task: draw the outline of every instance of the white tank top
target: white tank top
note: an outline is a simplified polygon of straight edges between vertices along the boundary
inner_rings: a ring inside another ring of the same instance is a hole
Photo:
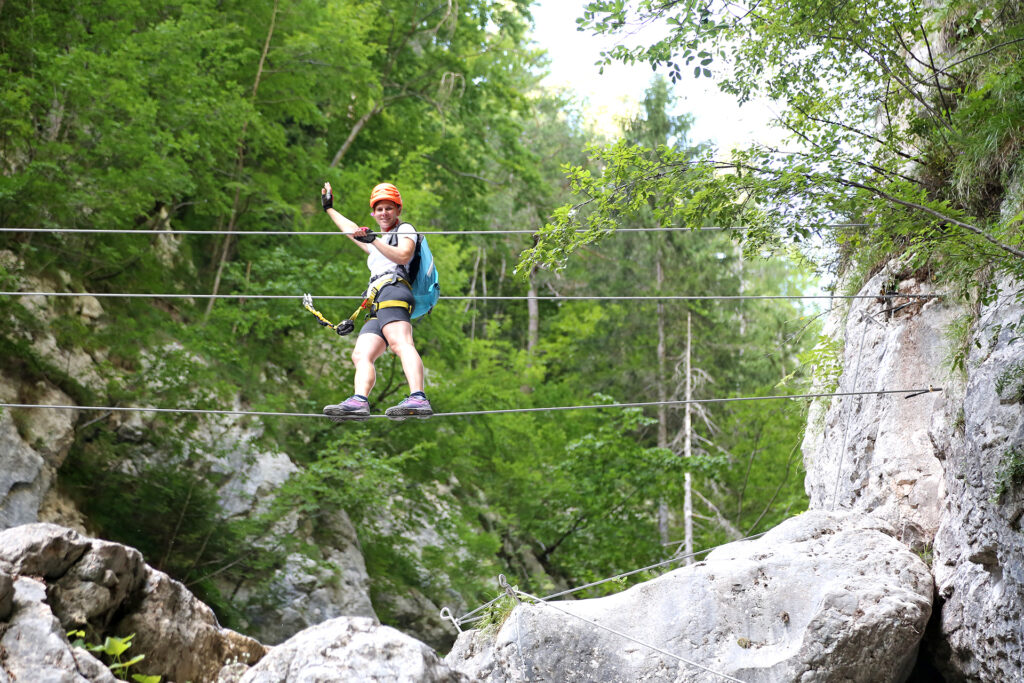
[[[377,249],[371,246],[367,258],[367,266],[371,274],[370,279],[374,280],[378,277],[389,272],[408,272],[408,265],[401,265],[394,262],[387,258]],[[417,234],[415,229],[410,223],[401,223],[397,228],[382,235],[377,239],[386,239],[387,235],[398,233],[399,236],[408,236],[415,242]],[[402,237],[397,238],[400,241]]]

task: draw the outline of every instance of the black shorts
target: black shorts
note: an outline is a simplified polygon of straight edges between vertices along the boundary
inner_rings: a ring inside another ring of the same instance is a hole
[[[386,341],[383,332],[383,327],[392,322],[398,321],[411,322],[410,312],[413,301],[412,291],[405,285],[395,283],[384,287],[380,291],[377,298],[378,302],[393,300],[405,301],[410,304],[410,309],[399,307],[392,307],[380,309],[375,316],[368,319],[361,328],[359,334],[375,334]]]

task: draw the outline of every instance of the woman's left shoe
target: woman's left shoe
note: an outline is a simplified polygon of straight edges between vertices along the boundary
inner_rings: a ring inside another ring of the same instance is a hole
[[[430,417],[433,413],[432,407],[426,398],[409,396],[397,405],[389,408],[385,412],[385,416],[395,420],[401,420],[411,417],[423,419]]]

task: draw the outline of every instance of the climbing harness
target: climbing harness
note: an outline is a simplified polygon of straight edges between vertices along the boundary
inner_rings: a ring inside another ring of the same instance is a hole
[[[412,305],[405,301],[399,300],[393,300],[377,301],[380,291],[386,286],[398,283],[410,288],[410,284],[404,279],[393,273],[389,273],[379,277],[371,282],[361,303],[347,319],[341,321],[337,325],[333,324],[314,308],[311,294],[307,293],[303,295],[302,303],[304,307],[316,317],[321,325],[333,329],[339,336],[344,336],[355,330],[355,320],[361,312],[369,309],[366,317],[374,317],[379,310],[396,307],[405,309],[411,313]]]
[[[368,287],[364,304],[369,301],[370,311],[367,317],[374,317],[379,310],[389,308],[403,308],[411,314],[413,306],[408,302],[396,299],[380,301],[376,300],[381,290],[390,285],[395,284],[403,285],[411,290],[412,286],[407,280],[394,273],[388,273],[373,280]],[[353,319],[359,313],[360,308],[352,315]]]

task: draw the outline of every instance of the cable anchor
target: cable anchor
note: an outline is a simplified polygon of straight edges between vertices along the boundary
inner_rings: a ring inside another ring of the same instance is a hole
[[[513,600],[518,604],[523,604],[519,597],[516,588],[509,585],[504,574],[498,574],[498,581],[499,587]]]
[[[457,632],[461,634],[463,631],[460,626],[457,620],[455,619],[447,605],[440,610],[439,615],[442,620],[446,620],[451,622],[454,627],[456,628]]]

